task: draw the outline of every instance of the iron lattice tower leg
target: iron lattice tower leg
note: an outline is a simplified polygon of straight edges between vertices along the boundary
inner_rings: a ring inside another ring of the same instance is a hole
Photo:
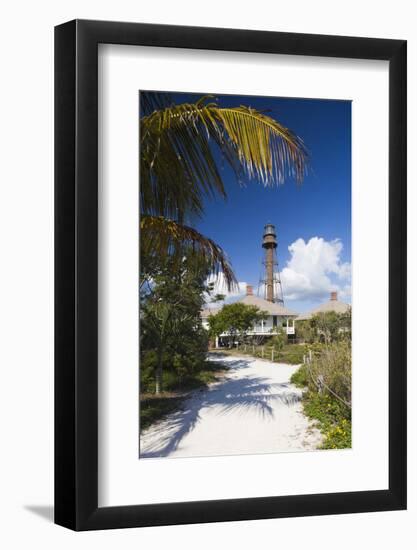
[[[264,249],[264,258],[263,262],[264,266],[263,275],[261,278],[259,287],[264,286],[264,298],[268,301],[284,305],[281,279],[279,271],[276,251],[277,249],[277,238],[274,224],[267,224],[264,229],[262,246]]]

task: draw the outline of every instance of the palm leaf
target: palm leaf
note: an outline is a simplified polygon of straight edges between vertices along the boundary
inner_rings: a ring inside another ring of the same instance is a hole
[[[270,117],[249,107],[241,106],[237,108],[226,108],[218,109],[218,114],[221,119],[235,150],[241,164],[250,178],[258,178],[265,184],[283,183],[287,177],[292,177],[298,182],[302,181],[307,171],[307,161],[308,155],[302,140],[286,128]]]
[[[228,288],[234,288],[237,282],[231,266],[222,248],[213,241],[192,228],[161,216],[152,216],[142,215],[140,222],[141,257],[149,260],[154,254],[158,257],[165,257],[169,256],[181,259],[185,253],[194,253],[198,258],[202,258],[208,265],[212,273],[216,275],[221,271],[224,275]]]
[[[264,185],[278,184],[290,177],[301,183],[307,171],[308,155],[302,140],[272,118],[254,109],[242,106],[231,108],[222,108],[204,97],[194,104],[185,103],[157,110],[141,119],[140,126],[141,160],[140,164],[141,180],[141,209],[143,213],[181,219],[185,216],[202,213],[204,196],[225,196],[224,185],[213,152],[212,144],[218,147],[224,159],[231,166],[239,180],[243,171],[250,179],[257,179]]]

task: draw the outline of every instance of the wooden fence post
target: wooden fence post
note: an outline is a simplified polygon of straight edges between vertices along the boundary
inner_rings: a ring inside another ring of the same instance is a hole
[[[322,375],[321,374],[317,376],[318,388],[318,393],[321,394],[323,393],[324,385],[324,379]]]
[[[272,349],[271,352],[271,359],[273,363],[274,361],[274,349]]]
[[[264,346],[262,346],[262,358],[264,358]]]

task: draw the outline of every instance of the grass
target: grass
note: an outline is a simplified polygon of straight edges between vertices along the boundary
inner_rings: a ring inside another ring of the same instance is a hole
[[[166,394],[162,394],[162,396],[158,396],[150,394],[144,394],[140,400],[140,423],[141,429],[145,429],[155,422],[163,418],[168,414],[179,408],[184,399],[184,397]]]
[[[274,349],[274,362],[278,363],[297,364],[302,364],[304,355],[307,355],[312,346],[304,344],[285,344],[281,350]],[[262,358],[262,347],[263,349],[263,358],[267,360],[272,360],[272,347],[267,345],[263,346],[258,346],[246,345],[246,352],[244,346],[240,346],[239,348],[231,348],[233,349],[222,348],[222,352],[233,355],[250,355],[250,356]]]
[[[318,425],[325,438],[321,446],[322,449],[334,449],[351,448],[351,424],[350,411],[336,399],[328,395],[320,395],[316,393],[308,392],[304,396],[303,400],[304,410],[307,416],[318,421]]]
[[[336,449],[351,448],[351,410],[331,395],[327,394],[320,394],[310,389],[303,394],[303,407],[306,415],[317,422],[318,427],[324,436],[324,440],[320,448],[323,449]],[[305,389],[308,385],[308,373],[306,367],[303,365],[292,375],[291,380],[296,386]]]
[[[165,391],[157,395],[153,393],[141,393],[140,398],[140,423],[141,429],[145,429],[154,423],[162,419],[172,412],[179,409],[185,399],[192,390],[206,387],[220,378],[223,373],[227,370],[226,366],[218,362],[206,361],[201,370],[197,372],[182,378],[174,377],[168,371],[163,379]]]

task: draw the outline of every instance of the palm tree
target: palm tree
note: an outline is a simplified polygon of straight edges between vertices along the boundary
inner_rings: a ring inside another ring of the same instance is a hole
[[[223,272],[228,286],[233,286],[236,280],[226,256],[220,246],[198,232],[187,224],[189,220],[202,215],[205,197],[227,196],[216,160],[214,150],[218,150],[240,181],[243,175],[251,179],[256,179],[265,186],[280,184],[290,177],[301,183],[307,171],[308,154],[302,140],[274,119],[261,112],[246,106],[222,107],[210,96],[203,97],[195,103],[169,104],[168,95],[160,101],[151,99],[151,94],[143,94],[142,107],[146,114],[140,119],[140,155],[141,247],[145,251],[163,256],[179,251],[183,246],[192,248],[208,259],[214,273]]]

